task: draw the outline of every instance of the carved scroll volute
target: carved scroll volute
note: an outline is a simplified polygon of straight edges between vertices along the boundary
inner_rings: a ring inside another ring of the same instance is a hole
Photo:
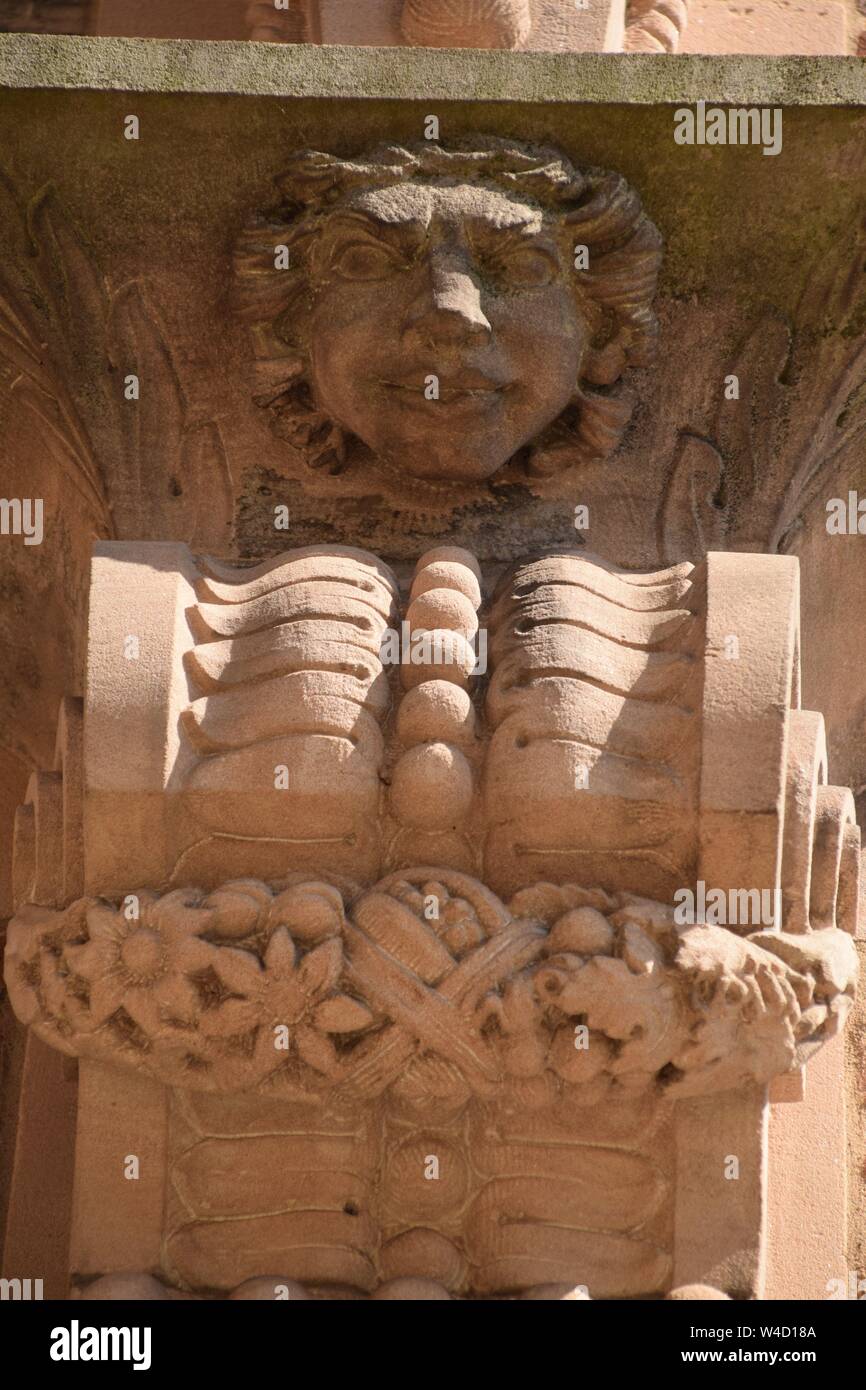
[[[171,543],[108,543],[95,546],[91,580],[84,742],[86,892],[126,892],[168,881],[176,855],[174,837],[181,833],[173,823],[177,779],[192,757],[181,741],[180,716],[189,696],[182,658],[194,641],[185,614],[195,601],[196,566],[186,545]]]
[[[827,755],[823,716],[814,712],[795,710],[790,715],[782,876],[783,924],[787,932],[806,932],[835,926],[856,935],[860,876],[860,829],[857,825],[853,796],[847,788],[827,786]]]
[[[85,891],[126,893],[133,887],[165,881],[170,852],[166,794],[178,759],[180,710],[189,697],[182,665],[183,644],[193,645],[183,614],[193,596],[190,580],[195,574],[191,553],[183,545],[102,543],[96,545],[91,576],[86,713],[84,699],[67,697],[61,706],[53,768],[33,773],[25,802],[16,813],[13,873],[16,905],[64,906]]]
[[[706,559],[706,647],[702,712],[699,880],[726,892],[747,887],[775,894],[781,884],[788,723],[799,685],[799,567],[786,557],[711,552]]]
[[[699,879],[723,891],[753,889],[772,893],[779,908],[776,928],[795,933],[837,926],[851,933],[856,932],[860,838],[851,791],[827,785],[827,750],[822,715],[799,709],[799,565],[789,557],[714,552],[707,557],[707,634],[703,702]]]
[[[681,36],[687,25],[690,0],[631,0],[629,6],[623,48],[625,52],[661,53],[675,53],[679,47]]]
[[[782,920],[753,939],[768,943],[793,963],[797,959],[796,934],[840,923],[852,931],[856,923],[856,872],[852,866],[860,844],[850,794],[827,786],[823,720],[799,707],[799,568],[786,557],[713,552],[706,557],[706,648],[702,710],[699,880],[726,893],[744,889],[770,893]],[[802,1080],[795,1068],[771,1084],[733,1089],[716,1103],[700,1098],[677,1106],[677,1145],[684,1158],[676,1200],[675,1283],[705,1282],[750,1297],[762,1297],[766,1270],[766,1101],[802,1099]],[[708,1155],[727,1146],[761,1178],[749,1186],[722,1182],[711,1188],[716,1220],[708,1236],[703,1217],[708,1199]],[[750,927],[731,923],[731,930],[746,934]]]

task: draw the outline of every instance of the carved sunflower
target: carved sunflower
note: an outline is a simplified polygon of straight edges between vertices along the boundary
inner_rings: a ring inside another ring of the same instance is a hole
[[[357,1032],[373,1022],[373,1014],[359,1001],[336,991],[344,963],[342,942],[333,937],[300,957],[288,929],[279,926],[268,942],[262,965],[249,952],[222,947],[214,969],[226,988],[252,1005],[260,1025],[256,1048],[256,1064],[271,1071],[285,1059],[275,1045],[275,1030],[285,1026],[298,1057],[317,1072],[330,1076],[338,1066],[337,1050],[328,1035]]]
[[[87,926],[90,940],[83,946],[67,946],[65,954],[72,969],[89,983],[90,1024],[97,1029],[122,1008],[150,1038],[175,1021],[190,1026],[202,1012],[201,997],[189,978],[212,966],[219,950],[199,938],[212,923],[212,914],[198,907],[183,891],[176,891],[159,900],[141,897],[140,916],[129,921],[123,911],[101,903],[87,909]]]

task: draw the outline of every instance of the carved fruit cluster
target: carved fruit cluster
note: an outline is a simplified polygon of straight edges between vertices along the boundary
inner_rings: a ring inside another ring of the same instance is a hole
[[[841,1026],[853,997],[857,958],[851,938],[837,928],[795,935],[763,931],[744,939],[720,927],[675,925],[671,908],[627,895],[543,883],[519,892],[508,909],[480,883],[453,870],[422,868],[397,873],[360,895],[299,877],[276,888],[242,879],[207,895],[193,890],[126,898],[119,906],[84,898],[63,911],[26,907],[9,926],[5,975],[14,1010],[50,1044],[69,1053],[130,1065],[174,1086],[198,1090],[278,1089],[286,1098],[311,1099],[327,1092],[330,1103],[350,1108],[385,1093],[410,1108],[455,1110],[474,1096],[502,1095],[521,1108],[543,1108],[564,1100],[581,1106],[656,1086],[683,1097],[768,1080],[795,1065]]]

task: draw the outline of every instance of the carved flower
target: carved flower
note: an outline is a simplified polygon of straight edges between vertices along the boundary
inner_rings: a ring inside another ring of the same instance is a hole
[[[300,1059],[319,1073],[330,1074],[338,1064],[335,1046],[326,1035],[355,1032],[368,1026],[374,1017],[364,1005],[344,994],[334,993],[343,969],[343,949],[340,939],[331,938],[299,958],[295,944],[286,928],[280,926],[272,935],[265,952],[263,966],[248,952],[227,948],[221,949],[215,971],[226,988],[254,1003],[257,1020],[261,1024],[256,1050],[258,1063],[265,1064],[270,1058],[278,1065],[283,1058],[275,1046],[275,1028],[285,1025]]]
[[[151,1037],[172,1021],[191,1023],[201,1011],[201,998],[188,977],[212,966],[218,949],[199,939],[211,924],[211,914],[190,902],[188,893],[178,890],[157,901],[142,897],[140,917],[132,920],[106,904],[97,904],[87,911],[87,925],[90,939],[86,945],[66,947],[65,955],[74,972],[89,982],[91,1026],[98,1027],[121,1008]]]
[[[14,1011],[22,1022],[69,1035],[86,1030],[89,1025],[89,1016],[79,991],[71,989],[64,954],[64,945],[80,940],[86,920],[83,903],[77,903],[61,912],[32,905],[24,906],[8,924],[5,959],[5,980]],[[53,1045],[71,1050],[66,1044],[55,1040]]]

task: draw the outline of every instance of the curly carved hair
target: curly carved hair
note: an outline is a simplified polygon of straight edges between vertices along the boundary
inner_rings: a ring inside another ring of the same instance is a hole
[[[447,148],[436,142],[378,146],[352,159],[314,151],[300,152],[277,182],[283,199],[272,213],[258,217],[241,232],[235,248],[234,310],[254,328],[260,384],[255,401],[273,411],[275,432],[305,454],[309,466],[339,473],[346,464],[347,433],[318,407],[309,379],[309,327],[314,294],[309,255],[324,221],[340,201],[357,189],[387,188],[405,182],[471,183],[514,194],[560,220],[576,243],[588,247],[590,268],[573,276],[581,311],[590,322],[591,338],[570,405],[530,448],[528,471],[544,475],[607,457],[617,447],[631,413],[631,402],[617,386],[627,366],[646,366],[652,359],[658,327],[652,306],[662,254],[660,233],[643,212],[639,196],[621,175],[593,168],[578,171],[557,149],[478,135]],[[283,245],[289,249],[289,269],[276,268],[275,247]]]

